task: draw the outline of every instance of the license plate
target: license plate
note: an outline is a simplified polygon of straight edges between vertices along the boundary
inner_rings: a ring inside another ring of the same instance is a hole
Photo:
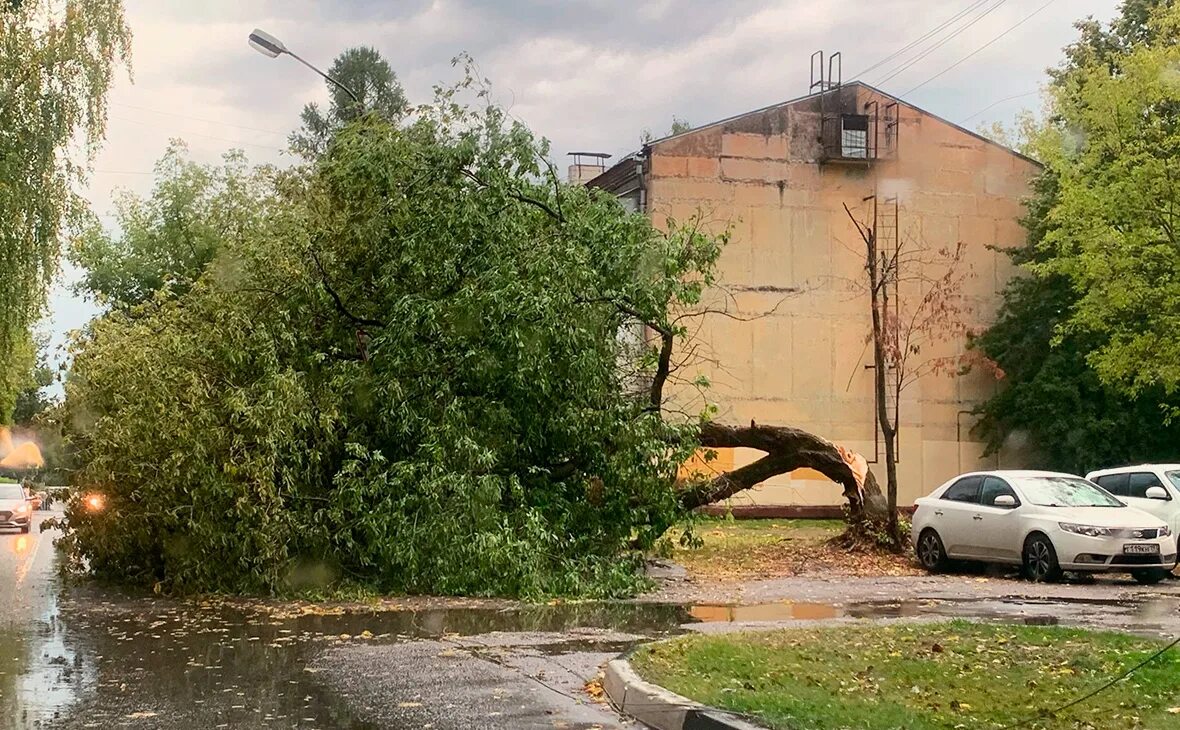
[[[1161,551],[1159,545],[1155,544],[1125,544],[1123,550],[1125,554],[1157,554]]]

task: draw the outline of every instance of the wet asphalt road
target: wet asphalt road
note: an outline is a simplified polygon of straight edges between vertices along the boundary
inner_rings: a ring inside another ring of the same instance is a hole
[[[52,534],[0,533],[0,729],[53,728],[357,728],[611,728],[629,725],[583,690],[603,662],[639,642],[687,631],[715,631],[822,623],[962,617],[1032,623],[1061,623],[1132,631],[1155,636],[1180,634],[1180,580],[1145,588],[1121,577],[1052,585],[1032,585],[1000,574],[889,578],[787,578],[715,587],[670,580],[660,592],[636,602],[523,606],[506,602],[404,601],[400,610],[332,612],[292,604],[185,602],[122,593],[92,585],[65,586],[56,575]]]
[[[52,533],[40,534],[0,533],[0,728],[400,728],[601,728],[625,726],[619,716],[583,691],[599,665],[635,643],[674,629],[690,618],[682,607],[597,604],[573,608],[544,606],[504,608],[503,604],[339,614],[267,604],[229,607],[208,602],[181,602],[63,583],[56,575]]]

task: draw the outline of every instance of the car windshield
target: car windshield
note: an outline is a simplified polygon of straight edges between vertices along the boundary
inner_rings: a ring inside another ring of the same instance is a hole
[[[1057,507],[1126,507],[1123,503],[1096,485],[1083,479],[1074,477],[1049,477],[1023,477],[1015,480],[1028,500],[1035,505]]]
[[[1180,489],[1180,471],[1172,470],[1165,472],[1166,476],[1177,489]]]
[[[20,500],[25,499],[25,495],[21,486],[17,484],[0,484],[0,500]]]

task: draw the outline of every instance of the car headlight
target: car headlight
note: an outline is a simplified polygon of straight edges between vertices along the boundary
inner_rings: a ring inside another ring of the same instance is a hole
[[[1158,536],[1161,537],[1169,537],[1172,533],[1171,527],[1166,525],[1159,529]]]
[[[1109,537],[1113,536],[1115,532],[1114,528],[1096,526],[1061,522],[1058,526],[1064,531],[1085,536],[1096,537]]]

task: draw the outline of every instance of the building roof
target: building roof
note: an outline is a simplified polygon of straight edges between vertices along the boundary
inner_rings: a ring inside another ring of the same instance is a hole
[[[596,187],[611,188],[610,180],[622,180],[629,176],[630,170],[623,170],[623,166],[645,155],[652,146],[671,140],[676,139],[713,127],[726,124],[742,118],[793,105],[835,90],[831,89],[821,92],[811,93],[771,105],[732,116],[675,134],[671,134],[648,142],[639,150],[625,156],[617,163],[587,183]],[[947,119],[871,85],[858,80],[844,84],[838,88],[861,87],[898,103],[903,104],[979,140],[996,147],[1040,167],[1041,163],[1028,156]]]

